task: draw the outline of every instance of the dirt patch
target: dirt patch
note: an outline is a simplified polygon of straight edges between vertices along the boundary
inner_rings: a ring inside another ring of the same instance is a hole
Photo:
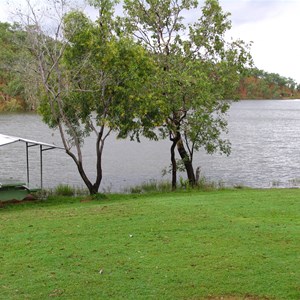
[[[10,200],[0,201],[0,208],[2,208],[8,205],[16,205],[20,204],[36,202],[40,200],[35,197],[29,194],[27,197],[22,200],[18,200],[14,199]]]
[[[205,300],[272,300],[272,298],[270,298],[263,296],[258,296],[246,295],[244,296],[218,296],[205,298]]]
[[[93,200],[89,199],[83,199],[79,201],[82,203],[91,202]]]

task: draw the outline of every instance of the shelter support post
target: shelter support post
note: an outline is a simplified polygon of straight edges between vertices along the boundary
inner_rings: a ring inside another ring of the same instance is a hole
[[[42,145],[40,145],[40,188],[43,189],[43,161],[42,157],[43,159],[42,154],[43,152]]]
[[[43,150],[43,145],[40,145],[40,186],[42,190],[43,188],[43,152],[46,151],[51,150],[56,148],[57,147],[52,147],[44,148]]]
[[[29,188],[29,159],[28,148],[28,144],[26,141],[26,159],[27,173],[27,185]]]

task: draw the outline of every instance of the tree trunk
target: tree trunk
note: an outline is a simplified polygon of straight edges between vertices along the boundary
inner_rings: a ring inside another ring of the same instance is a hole
[[[80,164],[77,164],[77,167],[80,175],[87,187],[89,191],[90,195],[92,195],[97,194],[100,184],[101,183],[97,184],[98,183],[92,184],[91,182],[86,175],[86,174],[83,168],[82,163],[78,163]]]
[[[90,195],[94,195],[98,193],[99,189],[99,186],[101,185],[94,185],[96,184],[92,185],[92,188],[90,189],[89,190]]]
[[[173,141],[170,149],[171,155],[172,172],[172,190],[174,190],[176,189],[177,181],[177,167],[175,155],[175,149],[177,142],[175,141]]]
[[[172,142],[172,144],[170,150],[171,155],[172,173],[172,190],[175,190],[177,186],[177,166],[175,154],[175,148],[179,139],[180,139],[180,134],[177,132],[175,136],[172,137],[172,135],[170,132],[170,139]]]
[[[96,165],[96,171],[97,177],[96,175],[96,180],[93,186],[93,194],[95,194],[98,192],[102,179],[102,155],[104,147],[104,143],[106,138],[109,134],[110,130],[107,134],[104,138],[105,139],[102,139],[104,131],[104,127],[103,125],[99,133],[98,134],[96,145],[97,162]],[[92,195],[91,191],[90,192]]]
[[[184,164],[187,174],[188,179],[191,186],[195,186],[196,182],[196,179],[192,162],[185,148],[182,140],[180,136],[179,139],[177,143],[177,149],[182,160]]]
[[[72,158],[76,165],[79,173],[81,177],[89,191],[90,195],[93,195],[98,193],[98,192],[102,177],[102,169],[101,172],[101,179],[97,182],[94,184],[92,184],[90,180],[88,178],[85,172],[81,161],[79,161],[76,157],[71,151],[67,150],[66,149],[66,153]]]
[[[73,154],[70,150],[66,150],[67,153],[73,160],[76,163],[78,171],[85,184],[89,191],[90,195],[93,195],[98,193],[99,189],[102,179],[102,157],[104,146],[105,141],[106,139],[109,135],[111,131],[110,129],[103,137],[104,129],[104,125],[100,130],[98,134],[96,145],[96,154],[97,158],[96,169],[96,180],[94,184],[89,180],[85,172],[83,167],[81,151],[80,146],[81,145],[77,144],[77,149],[78,157],[76,157],[74,153]],[[61,134],[65,147],[67,147],[63,134]]]
[[[71,155],[67,152],[73,159],[75,162],[77,166],[78,171],[81,177],[89,191],[90,195],[92,195],[97,194],[99,189],[102,178],[102,171],[101,167],[99,171],[97,168],[97,176],[98,180],[93,184],[92,183],[88,178],[83,168],[82,163],[77,161],[78,160],[74,160],[73,156]]]

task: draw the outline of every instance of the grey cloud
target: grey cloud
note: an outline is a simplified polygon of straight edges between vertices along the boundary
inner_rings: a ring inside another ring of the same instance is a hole
[[[278,17],[283,10],[287,8],[293,1],[270,0],[249,0],[245,1],[237,0],[221,0],[220,3],[223,8],[223,10],[231,13],[231,19],[234,25],[241,25],[247,23],[257,22],[265,19]]]
[[[235,27],[247,23],[259,22],[259,21],[271,18],[275,18],[279,16],[282,12],[284,10],[297,1],[300,1],[300,0],[218,0],[223,9],[223,11],[231,13],[230,19]],[[187,23],[195,21],[201,16],[201,10],[198,9],[196,10],[189,11],[184,14]],[[203,6],[205,0],[199,0],[199,8]]]

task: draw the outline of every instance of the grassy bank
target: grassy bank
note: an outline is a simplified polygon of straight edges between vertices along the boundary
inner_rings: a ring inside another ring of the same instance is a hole
[[[85,201],[69,198],[52,198],[45,202],[11,206],[0,209],[0,265],[0,299],[45,299],[55,297],[63,299],[222,299],[289,299],[300,299],[300,190],[233,190],[228,191],[172,193],[145,195],[110,195],[104,200]]]

